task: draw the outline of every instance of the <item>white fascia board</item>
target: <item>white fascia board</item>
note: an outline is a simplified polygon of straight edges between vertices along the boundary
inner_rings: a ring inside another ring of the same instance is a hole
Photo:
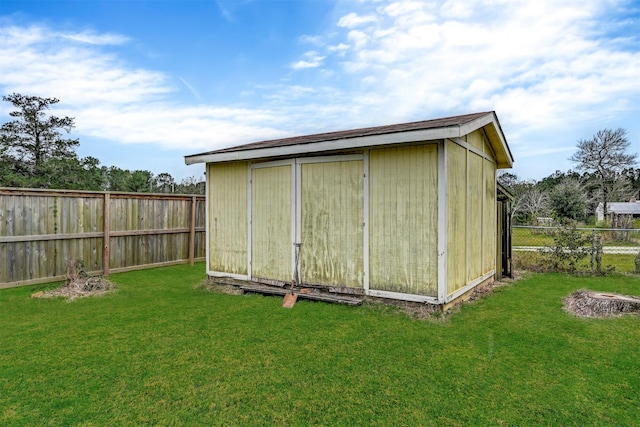
[[[325,141],[294,145],[262,148],[247,150],[185,156],[185,163],[189,165],[199,163],[211,163],[249,160],[259,158],[265,158],[283,156],[295,156],[314,153],[336,151],[357,148],[361,148],[402,143],[434,140],[458,137],[462,136],[459,126],[393,133]]]
[[[461,136],[468,134],[476,130],[484,127],[490,124],[493,135],[493,139],[489,134],[489,140],[494,143],[492,148],[496,151],[498,168],[512,168],[514,160],[509,149],[504,135],[497,121],[495,114],[491,113],[478,118],[461,126],[460,129]],[[496,146],[495,145],[496,138],[500,145]]]
[[[460,126],[461,135],[466,135],[489,124],[493,124],[495,127],[495,120],[492,114],[487,114],[483,116],[464,124]]]

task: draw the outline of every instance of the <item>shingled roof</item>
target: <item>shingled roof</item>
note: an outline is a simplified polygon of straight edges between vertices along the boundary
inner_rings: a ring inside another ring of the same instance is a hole
[[[511,167],[513,159],[495,112],[481,112],[477,113],[421,121],[315,134],[260,141],[202,153],[185,157],[185,164],[242,160],[335,151],[361,147],[460,137],[482,127],[487,127],[489,137],[499,158],[499,167]]]
[[[607,209],[608,213],[612,214],[625,215],[640,215],[640,202],[636,201],[629,202],[611,202],[607,204]],[[602,203],[600,203],[599,208],[602,209]]]

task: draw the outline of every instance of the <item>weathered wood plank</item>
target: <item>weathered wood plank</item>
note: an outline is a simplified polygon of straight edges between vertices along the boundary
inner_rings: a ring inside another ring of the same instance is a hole
[[[363,298],[359,298],[335,294],[327,294],[315,292],[304,293],[298,289],[294,289],[293,293],[297,295],[298,299],[303,299],[326,302],[343,304],[355,306],[361,304],[364,300]],[[288,289],[255,284],[244,284],[239,286],[242,291],[250,293],[257,293],[265,295],[282,296],[292,292]]]
[[[194,266],[195,252],[195,240],[196,220],[197,198],[193,196],[190,208],[191,210],[190,225],[189,223],[190,228],[189,247],[189,254],[190,264]]]
[[[87,270],[102,272],[105,261],[111,272],[121,268],[141,268],[139,264],[161,265],[204,257],[204,197],[188,195],[160,195],[0,188],[0,286],[4,287],[32,283],[42,283],[64,274],[68,258],[73,257],[83,260]],[[191,207],[195,200],[197,206],[196,221],[202,216],[202,221],[194,225],[190,223]],[[104,239],[105,225],[107,232],[114,229],[115,236],[110,236],[111,244],[105,249]],[[193,256],[189,254],[191,234],[195,234],[195,246]],[[104,197],[110,206],[105,219]],[[130,223],[129,216],[136,213],[134,206],[138,206],[136,217]],[[132,253],[138,257],[132,260]]]
[[[110,268],[110,249],[111,245],[110,232],[110,226],[111,222],[110,217],[111,204],[110,199],[110,195],[106,192],[103,199],[103,260],[102,264],[103,268],[103,276],[108,277]]]

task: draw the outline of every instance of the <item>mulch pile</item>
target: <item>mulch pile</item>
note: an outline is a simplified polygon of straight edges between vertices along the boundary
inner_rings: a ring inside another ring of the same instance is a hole
[[[82,262],[76,260],[72,260],[67,264],[66,281],[64,285],[56,289],[36,292],[31,297],[39,298],[64,297],[71,301],[76,298],[101,295],[116,288],[114,284],[106,279],[101,277],[89,277],[84,270]]]

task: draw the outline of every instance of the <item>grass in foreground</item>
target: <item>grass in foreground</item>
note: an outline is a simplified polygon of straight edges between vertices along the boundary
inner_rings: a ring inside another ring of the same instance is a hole
[[[466,306],[445,321],[435,322],[413,320],[393,309],[368,306],[355,308],[301,301],[291,310],[282,309],[280,298],[209,293],[197,285],[203,278],[203,265],[173,267],[111,275],[120,288],[115,294],[73,301],[30,299],[29,295],[43,286],[0,290],[0,425],[502,425],[637,425],[640,402],[640,318],[633,316],[604,320],[575,318],[562,311],[562,298],[580,288],[639,295],[640,277],[615,275],[604,278],[576,277],[557,274],[534,275],[496,291],[493,296]]]

